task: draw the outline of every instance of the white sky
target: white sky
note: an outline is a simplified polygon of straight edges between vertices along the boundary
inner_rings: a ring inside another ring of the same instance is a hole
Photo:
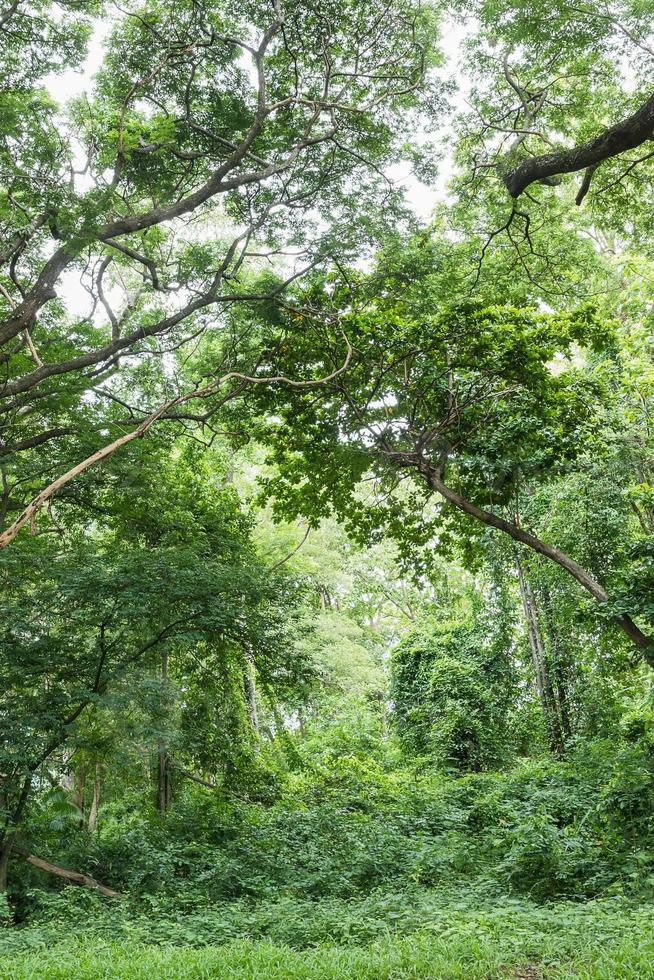
[[[45,85],[52,96],[62,107],[71,99],[91,90],[94,76],[103,61],[106,40],[112,28],[111,18],[98,21],[89,43],[87,58],[79,70],[71,69],[61,73],[45,76]],[[430,218],[436,203],[447,196],[446,188],[452,173],[451,162],[446,158],[440,162],[438,178],[434,185],[428,186],[417,180],[411,173],[410,163],[389,168],[387,174],[396,185],[405,187],[407,201],[420,220],[426,223]],[[446,62],[438,73],[445,78],[460,77],[461,70],[459,62],[460,46],[464,33],[461,27],[452,23],[445,23],[440,47],[445,52]],[[79,274],[73,270],[62,278],[60,291],[71,314],[81,317],[87,314],[89,307],[89,296],[79,283]],[[76,176],[76,187],[81,191],[87,189],[87,179],[82,175]],[[85,162],[81,151],[75,165],[82,169]],[[108,290],[110,300],[118,301],[119,297],[115,291]],[[425,141],[431,135],[425,134]]]

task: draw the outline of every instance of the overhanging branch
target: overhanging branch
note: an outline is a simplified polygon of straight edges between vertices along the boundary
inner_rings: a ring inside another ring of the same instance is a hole
[[[438,468],[420,455],[400,452],[386,451],[385,455],[394,459],[397,464],[415,468],[425,480],[429,486],[455,507],[485,525],[502,531],[513,539],[554,562],[573,578],[600,604],[609,604],[610,598],[604,587],[581,565],[558,548],[549,544],[516,524],[480,507],[446,485]],[[643,659],[654,669],[654,641],[640,629],[628,614],[622,614],[615,617],[615,621],[637,647]]]
[[[502,179],[512,198],[517,198],[534,182],[547,180],[560,175],[596,168],[601,162],[638,147],[654,137],[654,95],[651,95],[636,112],[605,130],[592,139],[574,147],[525,159],[516,167],[508,171]],[[581,203],[585,194],[579,194],[577,203]]]
[[[12,542],[23,527],[34,518],[42,506],[62,487],[93,466],[101,462],[129,443],[145,435],[156,422],[165,417],[170,410],[192,399],[208,397],[224,384],[232,380],[242,382],[224,397],[225,403],[237,396],[247,384],[255,385],[279,383],[298,388],[311,387],[326,384],[347,370],[352,354],[352,348],[348,339],[343,335],[347,348],[346,356],[343,364],[324,378],[303,381],[291,379],[281,375],[255,377],[232,371],[212,381],[201,389],[195,389],[166,402],[146,418],[133,430],[107,444],[57,478],[36,496],[10,526],[0,534],[0,551]]]

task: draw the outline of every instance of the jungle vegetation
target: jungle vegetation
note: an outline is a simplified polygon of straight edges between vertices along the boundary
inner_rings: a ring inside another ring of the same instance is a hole
[[[528,3],[505,0],[174,0],[6,0],[0,20],[0,977],[653,977],[654,845],[654,131],[652,0]]]

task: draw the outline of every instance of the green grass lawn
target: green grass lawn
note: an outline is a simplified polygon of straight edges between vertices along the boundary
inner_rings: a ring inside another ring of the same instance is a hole
[[[190,948],[157,948],[125,944],[65,944],[8,958],[0,966],[0,977],[7,980],[90,978],[125,978],[129,980],[153,980],[157,978],[244,978],[262,980],[355,980],[381,980],[385,978],[526,978],[597,978],[603,980],[654,977],[654,946],[627,940],[610,949],[588,948],[558,963],[551,950],[545,960],[518,955],[506,956],[500,947],[468,937],[437,938],[420,936],[363,948],[329,948],[301,951],[265,943],[233,943],[224,947]]]
[[[614,917],[606,907],[595,914],[580,911],[578,917],[553,908],[536,917],[505,909],[494,916],[470,919],[434,932],[422,931],[409,935],[388,937],[366,946],[326,946],[301,950],[273,942],[247,940],[202,947],[149,945],[134,941],[114,942],[87,934],[23,951],[0,950],[0,979],[5,980],[68,980],[72,978],[116,978],[151,980],[158,978],[214,978],[260,980],[381,980],[385,978],[517,978],[596,978],[602,980],[654,978],[654,914],[650,906],[627,913],[616,908]]]

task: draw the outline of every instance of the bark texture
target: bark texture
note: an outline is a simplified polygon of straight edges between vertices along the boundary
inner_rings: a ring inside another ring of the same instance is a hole
[[[516,199],[534,182],[547,180],[565,174],[586,170],[587,174],[576,202],[580,204],[588,190],[594,169],[604,161],[640,146],[654,136],[654,95],[652,95],[631,115],[603,131],[592,139],[571,148],[528,158],[504,175],[504,183],[511,197]]]

